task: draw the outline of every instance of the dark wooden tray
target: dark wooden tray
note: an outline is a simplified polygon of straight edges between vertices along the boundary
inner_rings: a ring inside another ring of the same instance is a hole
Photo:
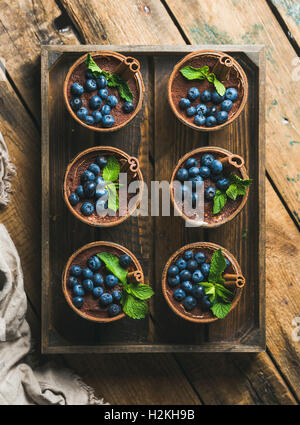
[[[223,351],[250,352],[264,351],[265,347],[265,210],[264,187],[265,183],[264,146],[265,103],[264,99],[265,71],[264,50],[262,46],[203,45],[185,46],[43,46],[42,51],[42,275],[42,352],[47,353],[119,352],[219,352]],[[109,229],[96,229],[82,223],[67,210],[62,197],[62,186],[65,169],[70,160],[79,152],[95,145],[109,145],[117,147],[139,158],[144,177],[149,186],[151,180],[170,180],[171,174],[179,158],[187,152],[199,146],[212,145],[223,147],[244,157],[249,174],[254,180],[246,206],[239,216],[232,221],[214,230],[205,230],[198,228],[186,228],[181,217],[132,217],[119,226]],[[151,303],[149,317],[138,322],[128,318],[110,324],[95,324],[81,318],[72,311],[64,299],[61,288],[61,274],[68,257],[81,246],[96,240],[113,241],[125,246],[134,253],[142,264],[146,277],[155,289],[155,295]],[[62,92],[63,82],[68,68],[82,53],[96,50],[114,50],[137,57],[140,61],[145,85],[145,98],[142,110],[128,126],[118,132],[106,135],[94,133],[77,124],[69,115],[64,105]],[[161,276],[164,264],[172,253],[184,244],[197,241],[212,241],[224,246],[237,258],[246,277],[247,284],[238,307],[225,319],[206,325],[198,325],[182,320],[170,310],[163,297],[161,289]],[[210,133],[199,133],[180,123],[172,113],[167,101],[167,82],[172,68],[177,61],[188,52],[209,48],[227,52],[237,59],[247,74],[249,85],[249,99],[244,112],[234,123],[223,130]]]

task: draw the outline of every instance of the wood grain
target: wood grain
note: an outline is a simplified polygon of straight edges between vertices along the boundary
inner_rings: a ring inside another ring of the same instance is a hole
[[[299,46],[300,40],[300,11],[299,2],[292,0],[270,0],[275,7],[287,26],[291,35],[296,41]]]
[[[222,7],[216,2],[205,2],[198,0],[183,2],[179,0],[165,0],[183,30],[192,43],[265,44],[266,48],[267,67],[266,74],[267,78],[266,91],[266,158],[267,170],[295,218],[300,224],[300,202],[298,189],[300,161],[300,133],[297,125],[300,115],[298,100],[299,96],[299,82],[292,79],[292,62],[296,55],[285,35],[266,2],[259,0],[254,0],[250,2],[246,0],[226,0],[222,2]]]

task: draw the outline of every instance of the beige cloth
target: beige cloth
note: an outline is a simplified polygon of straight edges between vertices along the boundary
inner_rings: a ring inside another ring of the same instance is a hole
[[[0,206],[2,205],[6,206],[9,201],[9,194],[11,191],[11,183],[10,181],[12,176],[16,174],[15,169],[12,163],[10,162],[7,147],[0,131]]]

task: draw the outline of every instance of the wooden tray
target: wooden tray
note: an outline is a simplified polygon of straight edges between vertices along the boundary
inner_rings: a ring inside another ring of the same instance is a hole
[[[264,159],[265,65],[264,50],[262,46],[203,45],[162,47],[158,46],[42,46],[42,266],[42,353],[122,352],[256,352],[265,350],[265,204],[264,192],[265,176]],[[254,179],[246,206],[239,216],[232,221],[214,230],[205,230],[198,228],[186,228],[181,217],[132,217],[116,228],[100,229],[92,228],[76,219],[66,208],[62,195],[62,186],[65,169],[70,160],[79,152],[95,145],[109,145],[117,147],[139,158],[144,177],[149,186],[151,180],[170,180],[173,169],[181,156],[196,147],[208,145],[220,146],[244,157],[249,174]],[[61,288],[61,273],[68,258],[77,248],[96,240],[107,240],[123,245],[133,252],[142,264],[146,278],[152,283],[156,293],[151,303],[150,314],[147,319],[139,321],[126,318],[111,324],[95,324],[81,318],[72,311],[64,299]],[[77,124],[68,113],[64,105],[62,89],[67,69],[82,53],[99,50],[114,50],[137,57],[140,62],[145,85],[145,96],[143,108],[130,124],[118,132],[110,134],[97,134]],[[197,241],[209,241],[218,243],[230,251],[239,261],[247,283],[238,307],[227,318],[208,325],[198,325],[182,320],[170,310],[163,297],[161,289],[161,275],[165,263],[173,252],[185,244]],[[180,123],[173,114],[168,104],[167,93],[168,78],[175,63],[188,52],[210,48],[227,52],[239,61],[247,75],[249,84],[249,100],[243,113],[233,124],[218,132],[199,133]]]

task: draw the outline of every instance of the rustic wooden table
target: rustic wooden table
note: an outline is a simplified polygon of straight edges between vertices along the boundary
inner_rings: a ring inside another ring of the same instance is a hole
[[[133,0],[129,1],[109,0],[100,3],[96,0],[58,0],[13,2],[0,0],[0,56],[5,63],[8,78],[0,82],[0,126],[19,174],[14,180],[14,194],[8,207],[0,212],[0,221],[6,225],[20,253],[28,298],[28,318],[35,337],[40,338],[40,204],[40,51],[41,44],[156,44],[169,45],[192,44],[265,44],[267,61],[266,112],[266,129],[267,283],[267,352],[256,354],[150,354],[65,355],[61,358],[96,389],[97,394],[116,404],[300,404],[300,343],[295,336],[295,325],[300,312],[299,273],[300,247],[299,226],[300,208],[299,187],[300,135],[298,130],[300,110],[299,99],[299,66],[300,16],[296,0],[220,0],[213,2],[173,0]]]

